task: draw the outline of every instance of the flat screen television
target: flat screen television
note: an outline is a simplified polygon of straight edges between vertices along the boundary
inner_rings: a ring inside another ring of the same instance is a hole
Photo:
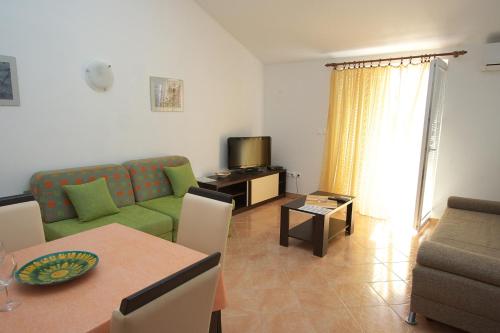
[[[243,169],[263,167],[269,166],[271,163],[271,136],[263,136],[261,137],[232,137],[228,138],[228,169]]]

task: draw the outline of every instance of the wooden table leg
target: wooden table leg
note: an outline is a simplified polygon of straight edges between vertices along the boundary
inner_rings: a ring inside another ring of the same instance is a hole
[[[329,219],[322,215],[314,215],[313,220],[313,254],[316,256],[323,257],[327,253],[329,230]]]
[[[288,247],[289,241],[288,237],[289,227],[289,209],[285,207],[281,207],[280,226],[280,245],[283,246]]]
[[[354,231],[354,226],[353,207],[353,202],[352,202],[347,206],[346,223],[346,234],[349,235],[353,233]]]
[[[221,310],[212,312],[211,318],[210,325],[209,333],[222,333],[221,314]]]

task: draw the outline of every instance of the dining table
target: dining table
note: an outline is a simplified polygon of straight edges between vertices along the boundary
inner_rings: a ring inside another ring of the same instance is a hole
[[[27,285],[14,281],[9,287],[9,296],[13,299],[22,302],[20,306],[9,312],[0,312],[0,332],[90,332],[94,333],[109,332],[112,311],[119,308],[122,299],[206,257],[206,254],[134,229],[115,223],[13,252],[19,268],[28,262],[44,255],[61,251],[81,250],[95,253],[99,259],[97,266],[79,278],[59,284],[40,286]],[[226,295],[221,271],[217,287],[213,309],[214,313],[219,313],[226,305]]]

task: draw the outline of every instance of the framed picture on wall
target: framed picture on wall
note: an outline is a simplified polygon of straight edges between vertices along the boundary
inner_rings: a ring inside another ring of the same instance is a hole
[[[156,112],[183,112],[183,81],[179,79],[164,78],[158,77],[150,77],[150,89],[151,107],[151,111]]]
[[[20,106],[20,101],[18,87],[17,74],[16,59],[13,57],[0,55],[0,106]]]

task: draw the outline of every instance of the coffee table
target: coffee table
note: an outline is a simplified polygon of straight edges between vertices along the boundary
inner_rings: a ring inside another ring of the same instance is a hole
[[[313,213],[299,209],[305,204],[305,196],[301,197],[281,206],[280,237],[280,245],[287,247],[289,243],[289,237],[290,237],[313,243],[313,255],[322,257],[326,254],[329,240],[341,233],[344,232],[348,235],[352,234],[354,230],[354,221],[352,212],[354,197],[342,195],[348,201],[338,201],[338,207],[326,213]],[[312,218],[290,229],[289,226],[289,214],[290,210],[298,211],[312,215]],[[330,217],[335,213],[343,209],[347,209],[346,220],[341,220]],[[335,196],[339,196],[338,194],[320,191],[317,191],[310,194],[316,195]]]

